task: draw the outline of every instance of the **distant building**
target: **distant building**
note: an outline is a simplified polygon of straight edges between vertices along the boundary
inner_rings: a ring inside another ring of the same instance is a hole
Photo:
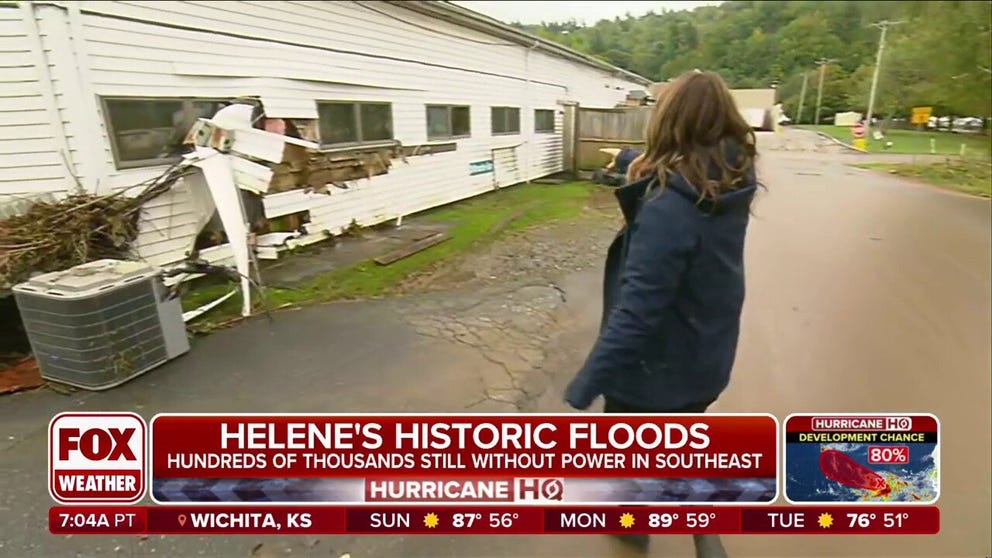
[[[852,127],[863,119],[863,115],[858,112],[842,112],[840,113],[836,113],[834,117],[834,125],[839,126]]]
[[[776,89],[770,88],[768,89],[732,89],[731,93],[739,109],[752,128],[759,130],[775,130],[780,120],[780,107],[776,102]]]

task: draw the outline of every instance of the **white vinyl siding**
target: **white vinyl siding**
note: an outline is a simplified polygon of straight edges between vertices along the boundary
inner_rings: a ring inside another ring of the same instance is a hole
[[[25,19],[30,12],[14,5],[0,6],[0,205],[7,205],[24,198],[31,199],[42,194],[61,195],[73,187],[63,158],[68,156],[60,147],[55,128],[52,124],[52,98],[46,100],[46,93],[50,94],[50,86],[43,82],[46,67],[39,67],[38,61],[43,59],[40,41],[32,33],[32,24]]]
[[[562,170],[561,102],[572,101],[591,107],[612,107],[638,85],[587,65],[554,56],[386,3],[265,1],[193,2],[163,1],[93,1],[81,3],[77,22],[66,8],[38,3],[35,9],[52,76],[54,93],[73,166],[86,184],[103,191],[125,188],[158,175],[165,167],[117,168],[100,98],[225,98],[258,97],[271,117],[317,119],[319,101],[390,104],[393,138],[404,145],[455,141],[457,150],[393,161],[388,174],[351,182],[347,190],[330,188],[330,195],[294,191],[265,196],[266,213],[269,217],[305,210],[311,213],[310,231],[337,234],[353,222],[371,225],[483,193]],[[182,182],[171,192],[147,204],[138,245],[141,256],[158,265],[182,259],[212,207],[208,194]],[[427,105],[469,107],[470,137],[428,138]],[[47,122],[42,103],[31,95],[31,109],[39,119],[26,118],[21,111],[0,107],[0,120],[16,120],[28,133],[39,134]],[[491,107],[519,107],[519,133],[506,136],[492,136]],[[534,133],[534,108],[557,108],[555,133]],[[40,160],[51,161],[51,139],[38,138],[31,147]],[[492,160],[497,172],[470,174],[470,164]],[[16,56],[5,56],[3,64],[32,64],[18,49]],[[30,169],[31,180],[49,180],[37,169]],[[0,193],[10,188],[0,176]],[[15,71],[24,76],[27,67],[18,65]]]

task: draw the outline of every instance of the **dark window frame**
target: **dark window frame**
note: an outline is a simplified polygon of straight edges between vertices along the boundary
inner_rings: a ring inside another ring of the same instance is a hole
[[[554,134],[556,131],[556,111],[553,109],[534,109],[534,132],[540,134]],[[540,128],[539,126],[540,122],[538,117],[540,113],[546,113],[550,115],[550,128]]]
[[[491,109],[491,133],[493,136],[508,135],[517,135],[521,134],[521,118],[520,107],[502,106],[493,106]],[[497,111],[501,111],[504,129],[498,131],[496,125],[497,120]],[[515,114],[516,118],[515,129],[509,129],[510,120],[509,114]]]
[[[203,103],[213,103],[226,106],[231,103],[230,98],[200,97],[135,96],[109,95],[105,96],[101,95],[99,98],[105,130],[111,148],[111,152],[116,170],[127,170],[171,165],[181,160],[181,156],[163,156],[152,158],[131,160],[125,161],[121,159],[121,149],[118,143],[118,133],[112,119],[110,104],[114,102],[165,102],[172,103],[188,101]]]
[[[442,140],[471,138],[471,105],[428,104],[425,107],[426,129],[428,140]],[[430,120],[430,113],[431,109],[446,109],[447,117],[447,134],[431,134]],[[468,112],[468,132],[464,134],[455,134],[454,125],[453,109],[460,109],[463,108]]]
[[[320,146],[325,147],[339,147],[373,145],[388,144],[395,142],[395,131],[393,113],[393,103],[385,101],[330,100],[321,100],[316,102],[318,117],[318,128],[320,139]],[[349,105],[353,107],[352,111],[357,140],[338,142],[330,142],[325,139],[323,119],[321,117],[321,107],[327,105]],[[389,110],[389,139],[364,140],[363,135],[361,108],[364,105],[386,106]]]

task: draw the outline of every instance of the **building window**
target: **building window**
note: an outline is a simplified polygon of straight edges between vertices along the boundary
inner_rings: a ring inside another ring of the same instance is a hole
[[[492,114],[492,134],[518,134],[520,131],[520,109],[513,107],[492,107],[491,116]]]
[[[380,142],[393,139],[391,104],[387,103],[353,102],[320,102],[318,108],[319,124],[321,143],[327,145]]]
[[[117,168],[124,169],[168,164],[177,160],[185,151],[184,140],[190,129],[199,118],[210,118],[228,103],[221,100],[192,99],[116,98],[103,98],[104,115]]]
[[[535,133],[555,133],[555,110],[540,109],[536,109],[534,113],[535,123]]]
[[[427,123],[427,133],[428,139],[441,139],[469,137],[471,135],[470,128],[470,109],[466,106],[450,106],[428,105],[426,109]]]

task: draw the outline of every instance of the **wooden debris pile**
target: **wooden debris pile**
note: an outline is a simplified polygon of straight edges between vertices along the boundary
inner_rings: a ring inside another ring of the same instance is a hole
[[[273,177],[268,190],[269,194],[298,189],[304,189],[325,192],[328,184],[341,183],[352,180],[367,179],[388,173],[394,159],[403,155],[400,147],[389,146],[375,149],[360,149],[337,152],[313,152],[308,157],[279,164],[275,166]]]
[[[183,176],[185,169],[176,165],[157,178],[111,194],[101,195],[78,193],[54,202],[36,202],[25,213],[0,221],[0,288],[8,288],[29,278],[32,274],[63,270],[81,264],[104,258],[128,258],[138,234],[140,214],[144,204],[170,189],[175,182]],[[139,194],[131,196],[127,192],[138,188]]]

